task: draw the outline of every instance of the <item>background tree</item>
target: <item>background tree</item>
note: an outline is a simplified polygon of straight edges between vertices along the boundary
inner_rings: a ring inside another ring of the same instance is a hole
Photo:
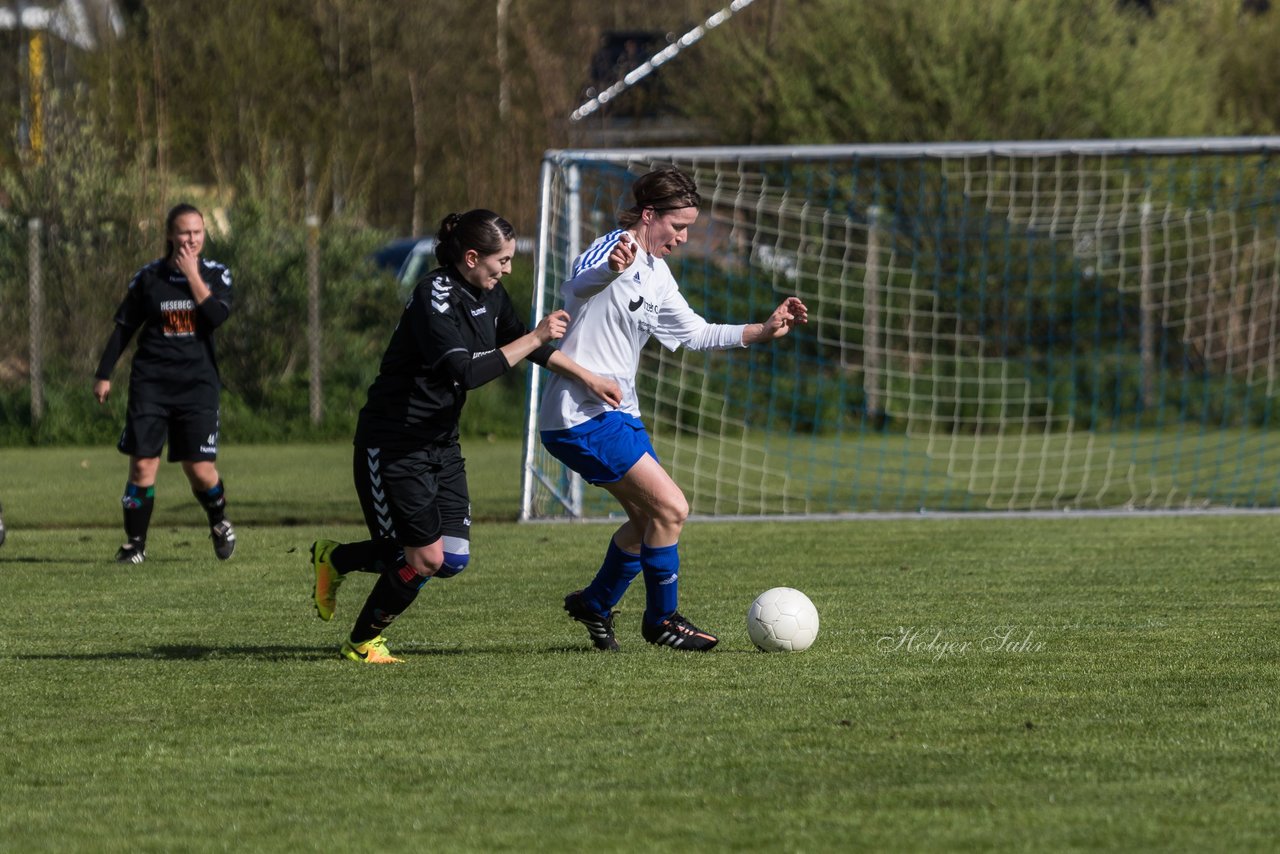
[[[689,58],[695,69],[685,101],[691,114],[717,114],[721,142],[759,144],[1093,138],[1208,134],[1225,131],[1216,114],[1217,50],[1201,33],[1213,16],[1214,4],[1173,4],[1153,18],[1120,9],[1111,0],[950,0],[943,15],[934,5],[902,0],[868,0],[853,7],[838,0],[808,0],[772,17],[756,15],[711,41]]]
[[[335,422],[323,428],[341,434],[368,379],[347,362],[373,362],[400,299],[390,281],[373,277],[364,255],[394,234],[432,232],[444,212],[483,205],[501,211],[527,236],[536,229],[542,153],[580,141],[567,115],[584,100],[592,60],[607,30],[659,31],[674,38],[725,5],[725,0],[474,0],[233,0],[195,5],[167,0],[130,0],[124,35],[88,53],[51,45],[45,160],[26,157],[17,137],[0,139],[0,428],[24,432],[26,220],[38,215],[44,223],[51,326],[68,331],[48,357],[51,383],[66,382],[70,401],[89,371],[127,273],[149,258],[164,211],[181,197],[207,208],[216,249],[234,262],[246,317],[261,325],[228,351],[230,424],[242,427],[259,411],[292,418],[304,383],[305,359],[298,358],[302,223],[310,205],[324,216],[327,374],[338,379]],[[1280,125],[1280,12],[1238,0],[1134,4],[1102,0],[862,0],[758,0],[661,70],[666,110],[681,112],[704,131],[689,142],[725,145],[1222,135],[1274,132]],[[0,69],[0,119],[16,128],[15,100],[25,84],[11,62]]]

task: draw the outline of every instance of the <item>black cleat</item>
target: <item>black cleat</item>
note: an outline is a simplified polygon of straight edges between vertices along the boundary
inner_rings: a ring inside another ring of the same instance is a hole
[[[612,616],[604,616],[591,609],[583,600],[581,589],[567,595],[564,600],[564,608],[571,617],[586,627],[596,649],[607,651],[617,651],[619,647],[614,634]]]
[[[236,540],[234,529],[229,520],[224,519],[211,527],[211,537],[216,557],[220,560],[226,560],[230,558],[235,550]]]
[[[667,646],[684,651],[706,651],[711,649],[719,642],[716,637],[699,629],[677,612],[656,625],[642,624],[642,634],[645,640],[653,644]]]
[[[144,545],[130,540],[120,547],[115,556],[115,562],[123,564],[140,564],[144,562],[146,556]]]

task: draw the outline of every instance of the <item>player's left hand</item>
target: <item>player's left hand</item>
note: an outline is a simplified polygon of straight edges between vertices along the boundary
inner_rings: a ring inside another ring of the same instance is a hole
[[[798,297],[787,297],[774,311],[763,325],[762,340],[771,340],[783,337],[797,324],[808,323],[808,309]]]

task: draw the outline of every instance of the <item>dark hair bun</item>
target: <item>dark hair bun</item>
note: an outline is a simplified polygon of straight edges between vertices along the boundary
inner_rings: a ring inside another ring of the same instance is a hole
[[[457,213],[449,213],[442,220],[437,237],[442,239],[446,235],[452,232],[457,226],[461,220],[461,215]]]
[[[447,214],[441,222],[437,236],[436,257],[441,266],[456,264],[462,260],[467,250],[474,250],[481,255],[490,255],[498,252],[502,249],[504,241],[514,238],[514,230],[509,223],[494,212],[484,209],[474,209],[463,214],[453,213]]]

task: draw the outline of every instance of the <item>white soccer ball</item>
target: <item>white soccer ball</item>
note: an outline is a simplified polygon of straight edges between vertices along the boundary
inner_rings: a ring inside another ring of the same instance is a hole
[[[816,638],[819,630],[819,617],[816,607],[804,593],[790,587],[777,587],[766,591],[756,598],[747,612],[747,629],[750,639],[756,647],[765,652],[798,652],[809,648]]]

